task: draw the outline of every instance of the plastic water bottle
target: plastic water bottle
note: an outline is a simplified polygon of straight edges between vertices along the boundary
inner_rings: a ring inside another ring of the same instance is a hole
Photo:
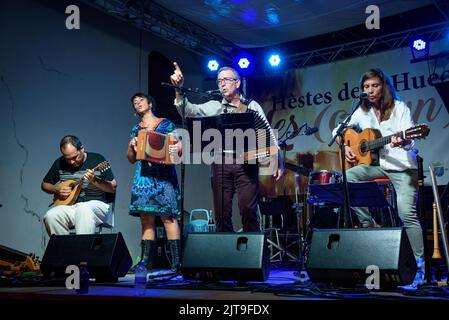
[[[79,294],[84,294],[88,293],[89,289],[89,272],[87,266],[87,262],[80,262],[80,287],[75,291]]]
[[[145,294],[147,278],[147,269],[145,264],[144,261],[140,261],[137,266],[135,272],[135,295],[138,296],[144,296]]]

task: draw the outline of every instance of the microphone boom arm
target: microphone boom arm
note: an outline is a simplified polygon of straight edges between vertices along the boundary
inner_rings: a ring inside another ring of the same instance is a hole
[[[184,87],[176,86],[172,84],[164,82],[161,82],[161,86],[165,86],[180,90],[183,94],[188,92],[189,93],[193,93],[201,96],[205,96],[209,97],[210,95],[210,94],[199,91],[199,89],[197,88],[191,89],[193,88],[188,88]]]

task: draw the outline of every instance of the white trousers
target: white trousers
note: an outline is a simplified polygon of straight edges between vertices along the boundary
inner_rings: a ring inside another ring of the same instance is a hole
[[[111,205],[98,200],[92,200],[85,202],[80,202],[73,205],[62,205],[51,208],[44,217],[44,222],[48,235],[50,236],[54,234],[59,235],[69,235],[69,229],[74,227],[76,234],[94,234],[97,226],[108,220],[110,213]]]

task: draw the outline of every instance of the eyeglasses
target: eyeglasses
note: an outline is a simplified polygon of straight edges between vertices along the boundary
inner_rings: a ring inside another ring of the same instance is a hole
[[[227,78],[221,78],[217,79],[216,83],[218,84],[216,85],[219,85],[223,82],[228,83],[228,84],[232,82],[233,81],[235,81],[239,79],[231,78],[225,77]]]

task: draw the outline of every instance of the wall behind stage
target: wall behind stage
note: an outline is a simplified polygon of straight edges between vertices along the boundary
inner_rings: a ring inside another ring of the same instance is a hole
[[[34,253],[42,257],[48,238],[42,226],[42,219],[51,201],[51,196],[39,190],[41,181],[55,159],[60,156],[59,141],[64,134],[75,134],[82,140],[87,151],[102,153],[110,162],[118,183],[116,210],[116,231],[122,232],[133,257],[140,253],[140,221],[128,215],[131,182],[135,167],[127,162],[126,153],[130,130],[137,120],[134,116],[130,100],[131,95],[139,90],[148,91],[148,55],[153,50],[157,50],[175,61],[181,62],[190,85],[198,87],[202,80],[194,66],[201,65],[197,57],[183,49],[144,32],[141,53],[139,47],[139,30],[76,1],[43,1],[7,0],[0,2],[0,131],[1,156],[0,161],[0,244],[28,253]],[[186,181],[192,181],[194,188],[186,187],[186,210],[200,205],[212,210],[208,166],[191,166],[186,169]],[[71,3],[80,7],[81,30],[67,30],[65,26],[65,9]],[[143,77],[139,84],[139,67]]]
[[[248,78],[248,95],[261,103],[273,128],[278,128],[280,140],[285,139],[288,131],[292,132],[305,122],[320,129],[317,133],[309,136],[297,135],[287,140],[286,162],[297,166],[303,165],[304,169],[313,170],[331,169],[340,171],[336,144],[328,148],[332,129],[350,113],[353,99],[359,95],[359,79],[366,70],[379,67],[391,75],[400,96],[410,108],[415,124],[426,123],[430,126],[431,132],[427,138],[416,142],[415,147],[424,160],[425,184],[430,184],[428,169],[429,165],[438,166],[440,174],[437,178],[439,184],[446,184],[449,179],[449,150],[447,146],[449,142],[449,115],[447,110],[449,102],[445,105],[433,84],[438,82],[449,81],[449,59],[445,58],[430,62],[410,63],[412,57],[409,47],[329,64],[310,67],[268,77]],[[287,193],[294,191],[294,181],[303,188],[307,180],[295,178],[293,170],[287,170]],[[449,49],[449,42],[444,40],[430,44],[431,55]]]

